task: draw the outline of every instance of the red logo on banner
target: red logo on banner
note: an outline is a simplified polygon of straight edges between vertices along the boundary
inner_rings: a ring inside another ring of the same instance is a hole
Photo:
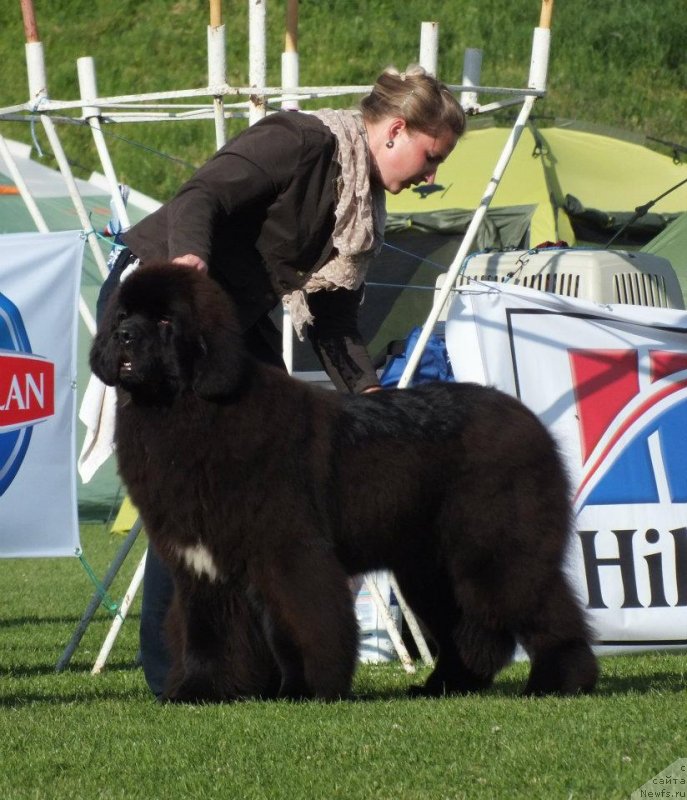
[[[0,355],[0,431],[36,423],[54,415],[54,364],[38,356],[30,354],[5,352]]]
[[[639,391],[638,354],[635,349],[627,350],[617,350],[569,351],[573,382],[579,419],[584,461],[588,458],[612,421]],[[652,383],[673,373],[687,369],[687,353],[652,350],[650,354],[650,379]]]

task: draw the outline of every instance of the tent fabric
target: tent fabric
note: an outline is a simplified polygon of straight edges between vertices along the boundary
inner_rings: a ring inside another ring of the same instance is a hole
[[[435,183],[429,192],[422,186],[387,199],[387,211],[392,215],[455,209],[472,210],[478,207],[495,165],[510,133],[508,128],[488,128],[481,130],[469,130],[438,171]],[[546,177],[540,157],[532,157],[535,141],[531,133],[525,129],[491,202],[491,207],[535,206],[536,210],[532,216],[530,239],[534,243],[547,240],[570,239],[572,232],[562,214],[559,222],[550,200]],[[557,233],[557,221],[562,229]]]
[[[666,258],[670,261],[678,277],[683,292],[683,296],[687,297],[687,213],[683,213],[641,249],[646,252]]]
[[[574,129],[570,126],[541,127],[528,126],[523,132],[503,177],[493,197],[492,206],[535,205],[530,234],[530,247],[542,241],[564,240],[574,245],[576,239],[565,209],[566,195],[573,196],[584,208],[612,212],[633,212],[637,207],[655,199],[687,176],[687,165],[674,163],[673,159],[634,142],[603,134]],[[511,129],[493,127],[469,129],[466,134],[438,172],[435,184],[430,187],[421,187],[387,198],[389,214],[411,214],[452,209],[475,209],[478,205],[509,135]],[[650,211],[657,214],[676,214],[687,210],[687,185],[659,200]]]
[[[566,195],[564,209],[569,218],[577,239],[588,243],[605,244],[611,241],[615,247],[627,246],[635,248],[644,244],[666,228],[665,227],[679,215],[673,214],[660,214],[651,212],[640,214],[627,211],[608,212],[597,209],[587,209],[578,199],[571,195]]]
[[[585,206],[610,211],[630,211],[658,197],[687,176],[687,164],[675,164],[673,158],[654,151],[637,143],[614,137],[562,127],[538,129],[548,153],[544,157],[559,182],[561,195],[569,194],[579,199]],[[674,214],[687,210],[687,186],[683,186],[656,203],[652,212]]]
[[[489,208],[485,219],[478,232],[474,249],[481,250],[488,248],[503,249],[524,247],[529,240],[529,231],[532,217],[536,209],[536,205],[518,205],[508,208]],[[416,231],[463,237],[474,214],[473,210],[455,209],[447,209],[403,214],[388,214],[385,232],[387,241],[394,234],[412,229]]]

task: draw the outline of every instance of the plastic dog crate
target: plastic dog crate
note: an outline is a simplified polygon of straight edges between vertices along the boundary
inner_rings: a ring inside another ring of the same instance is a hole
[[[617,303],[656,307],[681,309],[685,307],[678,279],[669,261],[650,253],[587,249],[565,249],[552,248],[543,250],[484,253],[466,258],[464,272],[458,277],[457,289],[474,281],[508,283],[566,296],[605,303]],[[440,275],[436,288],[442,287],[445,276]]]

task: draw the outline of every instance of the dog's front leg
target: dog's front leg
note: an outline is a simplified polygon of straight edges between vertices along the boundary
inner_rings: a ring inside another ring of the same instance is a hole
[[[175,596],[167,626],[173,662],[163,699],[181,702],[209,702],[230,701],[241,698],[274,697],[279,693],[280,673],[263,629],[261,615],[243,579],[209,581],[202,577],[197,579],[182,572],[175,575]]]
[[[358,653],[358,631],[348,577],[331,550],[322,540],[309,541],[301,539],[273,552],[256,577],[265,606],[267,635],[282,673],[280,696],[295,698],[338,699],[349,695]]]
[[[221,675],[222,654],[225,646],[223,632],[218,623],[218,612],[216,598],[211,602],[205,580],[189,580],[178,576],[175,582],[175,596],[167,621],[168,637],[172,654],[172,665],[162,699],[177,702],[214,702],[233,699],[226,691]]]

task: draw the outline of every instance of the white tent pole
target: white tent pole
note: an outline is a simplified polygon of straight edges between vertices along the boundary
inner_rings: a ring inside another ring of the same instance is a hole
[[[86,120],[91,130],[96,147],[110,191],[117,216],[124,230],[130,228],[130,223],[127,210],[120,190],[118,181],[101,126],[100,109],[93,105],[84,105],[82,112],[82,118]],[[97,88],[94,59],[90,57],[82,57],[77,60],[77,69],[81,98],[87,102],[94,102],[97,97]]]
[[[372,575],[366,575],[364,581],[378,612],[383,618],[387,631],[405,671],[410,674],[415,673],[415,667],[399,632],[390,610],[377,585]]]
[[[287,95],[297,89],[299,85],[298,25],[298,0],[287,0],[286,17],[285,45],[281,60],[281,80],[284,91]],[[282,100],[282,108],[286,110],[297,110],[300,106],[297,98]]]
[[[65,180],[73,204],[78,214],[81,225],[89,243],[94,259],[103,278],[107,277],[108,272],[104,255],[99,245],[97,237],[89,218],[87,210],[80,195],[68,161],[56,131],[53,121],[45,114],[41,114],[41,120],[61,172]]]
[[[298,0],[287,0],[286,15],[286,25],[284,50],[282,54],[281,67],[282,86],[284,87],[284,94],[288,94],[298,88],[299,82],[298,31]],[[293,373],[293,327],[288,303],[283,303],[282,326],[282,356],[289,375]],[[283,110],[298,110],[299,104],[298,99],[284,99],[282,103]]]
[[[10,150],[4,137],[0,134],[0,153],[8,169],[9,174],[17,188],[39,232],[44,233],[49,232],[49,228],[17,166],[14,158]]]
[[[252,88],[260,88],[266,86],[266,10],[267,0],[249,0],[249,83]],[[266,96],[253,93],[250,97],[249,108],[249,125],[266,116]]]
[[[399,380],[398,387],[405,388],[410,383],[431,334],[453,288],[465,258],[469,252],[476,235],[526,124],[538,95],[527,95],[524,100],[522,107],[478,207],[475,212],[454,260],[448,270],[446,277],[422,330],[415,347]],[[547,76],[550,44],[550,30],[553,0],[542,0],[540,24],[534,31],[528,88],[545,93]]]
[[[102,645],[91,672],[92,675],[99,674],[104,667],[110,652],[112,648],[143,578],[145,566],[147,551],[143,555],[136,569],[133,577],[122,601],[118,612],[115,616],[105,640]]]
[[[546,92],[550,48],[551,32],[550,33],[554,0],[542,0],[539,26],[534,29],[529,78],[528,87],[542,93]]]
[[[397,600],[402,614],[407,624],[415,642],[422,660],[425,665],[433,665],[433,658],[416,618],[404,599],[395,577],[392,572],[389,576],[390,586]]]
[[[438,67],[438,47],[439,23],[432,21],[421,22],[421,29],[419,59],[419,65],[423,67],[429,74],[436,76]]]
[[[202,98],[213,95],[214,90],[208,87],[181,89],[171,91],[99,97],[98,104],[102,107],[115,108],[120,107],[121,111],[108,112],[108,117],[114,120],[130,122],[145,122],[165,120],[202,119],[210,118],[213,112],[208,104],[199,102],[187,104],[171,103],[165,101]],[[332,98],[353,94],[358,95],[368,94],[372,89],[372,84],[371,85],[299,86],[296,92],[301,99]],[[509,99],[500,105],[519,103],[526,94],[542,95],[534,90],[504,86],[487,86],[471,87],[448,83],[448,88],[456,92],[475,89],[484,94],[505,96]],[[46,97],[42,104],[42,111],[65,111],[82,108],[82,100],[51,100]],[[16,114],[35,113],[34,105],[26,102],[0,108],[0,116],[5,117]],[[255,86],[221,86],[225,95],[233,98],[246,97],[255,94]],[[262,86],[262,95],[268,102],[279,103],[286,99],[282,86]],[[250,103],[238,100],[225,107],[242,112]],[[146,109],[143,113],[129,110],[133,104],[139,104]],[[491,104],[495,109],[498,104]]]
[[[405,388],[411,381],[427,342],[442,311],[460,271],[462,264],[470,249],[489,206],[522,133],[535,101],[535,97],[526,97],[520,112],[495,168],[491,178],[470,223],[455,257],[447,272],[446,277],[422,330],[415,347],[398,382],[398,388]]]
[[[107,275],[106,263],[90,221],[87,211],[79,194],[71,169],[52,121],[46,114],[42,112],[41,120],[59,167],[67,186],[71,198],[92,251],[94,258],[103,278]],[[29,87],[32,99],[38,110],[41,101],[47,98],[47,85],[42,45],[41,41],[28,41],[26,45],[26,53]],[[35,34],[35,18],[33,24],[33,30]]]
[[[282,357],[289,375],[293,373],[293,326],[291,317],[289,304],[283,301],[282,306]]]
[[[475,48],[467,48],[464,55],[462,84],[468,86],[479,86],[480,82],[483,50]],[[461,92],[460,101],[464,110],[469,113],[479,108],[479,102],[477,93],[473,91],[465,91]]]
[[[32,0],[20,0],[26,38],[25,46],[30,97],[38,111],[41,102],[48,99],[47,82],[43,47],[39,39]],[[52,121],[46,114],[42,112],[41,120],[64,179],[100,272],[104,278],[107,274],[106,262],[98,243],[72,173],[67,159]]]
[[[216,143],[217,149],[221,148],[226,142],[226,137],[224,113],[224,100],[221,90],[226,84],[226,32],[221,20],[221,0],[210,0],[210,24],[207,29],[208,59],[208,86],[214,90],[213,103]]]
[[[42,44],[39,40],[32,0],[20,0],[26,39],[25,50],[27,66],[27,74],[31,101],[36,104],[47,98],[47,85],[44,55]],[[4,139],[2,139],[3,153],[6,162],[11,171],[11,175],[36,225],[39,232],[48,232],[48,227],[42,215],[28,189],[7,147]],[[82,295],[79,295],[79,311],[84,322],[91,335],[95,335],[96,323]],[[105,264],[102,253],[96,243],[99,258],[104,268]],[[88,231],[90,223],[83,228]],[[100,263],[96,257],[96,262],[100,267]],[[41,117],[45,121],[45,114]]]

